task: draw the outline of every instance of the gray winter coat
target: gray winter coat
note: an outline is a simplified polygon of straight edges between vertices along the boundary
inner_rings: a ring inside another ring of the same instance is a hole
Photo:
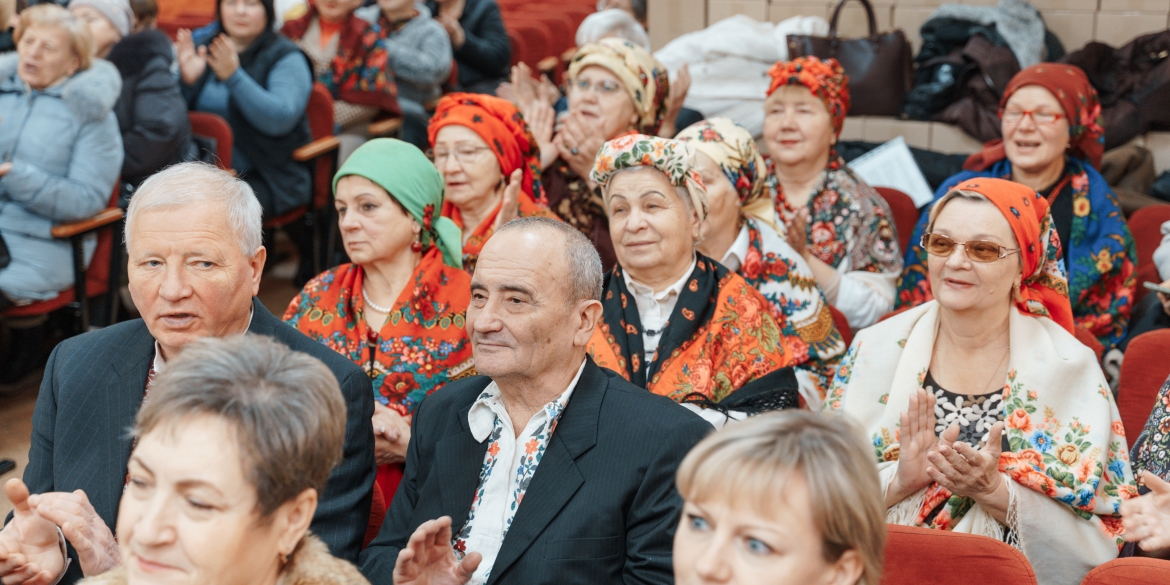
[[[121,169],[124,155],[118,123],[111,110],[120,95],[121,79],[117,69],[106,61],[95,59],[91,67],[54,86],[38,91],[31,90],[17,74],[18,56],[14,53],[0,56],[0,162],[12,162],[12,169],[0,179],[0,232],[13,258],[8,267],[0,270],[0,293],[15,301],[48,299],[72,285],[71,253],[68,242],[54,240],[49,232],[55,224],[88,218],[106,207]],[[91,244],[86,255],[93,254]]]

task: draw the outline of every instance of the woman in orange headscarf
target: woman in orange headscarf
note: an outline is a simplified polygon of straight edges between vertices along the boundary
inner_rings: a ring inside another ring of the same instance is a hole
[[[463,250],[462,267],[470,273],[483,246],[498,227],[511,219],[531,216],[556,217],[547,207],[540,181],[540,150],[521,114],[511,102],[487,95],[455,93],[441,99],[427,129],[434,163],[446,182],[445,200],[441,215],[449,218],[462,230]]]
[[[934,299],[859,332],[844,360],[826,401],[827,408],[844,411],[863,425],[874,448],[891,523],[978,534],[1009,542],[1025,553],[1041,585],[1079,583],[1090,569],[1117,556],[1122,528],[1118,511],[1121,501],[1137,493],[1125,447],[1126,440],[1119,413],[1094,354],[1074,337],[1072,312],[1057,236],[1046,199],[1024,185],[996,178],[976,178],[960,183],[933,206],[922,241]]]

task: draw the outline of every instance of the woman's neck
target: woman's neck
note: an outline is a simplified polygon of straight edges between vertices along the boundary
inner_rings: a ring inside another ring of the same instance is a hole
[[[810,159],[791,165],[775,164],[775,172],[783,190],[785,200],[794,208],[802,207],[808,202],[818,184],[822,179],[822,174],[828,165],[829,152],[825,152],[823,156]]]
[[[383,307],[391,307],[395,305],[399,296],[408,283],[421,258],[421,252],[415,252],[409,248],[404,248],[386,258],[381,259],[361,265],[365,273],[363,284],[366,293],[373,302]]]
[[[953,311],[940,307],[939,328],[936,343],[943,342],[965,354],[991,350],[997,352],[1007,347],[1010,337],[1009,319],[1011,310],[1016,310],[1010,304],[982,310]]]
[[[245,37],[241,36],[229,35],[230,38],[236,46],[238,54],[246,51],[250,46],[253,43],[258,39],[260,35],[250,36]]]
[[[459,210],[463,225],[463,240],[465,243],[472,233],[485,221],[489,218],[502,199],[503,191],[499,189],[493,189],[485,195],[456,206]]]
[[[735,242],[742,230],[739,219],[732,225],[714,229],[696,246],[699,252],[708,257],[721,262]]]
[[[1026,186],[1038,192],[1049,188],[1056,183],[1063,173],[1065,166],[1065,160],[1063,154],[1050,164],[1036,171],[1030,171],[1012,164],[1012,181]]]
[[[414,17],[416,13],[413,5],[409,5],[392,12],[383,11],[383,15],[387,21],[392,23],[410,19]]]
[[[623,267],[631,280],[650,288],[656,293],[662,292],[686,276],[694,259],[694,253],[680,262],[663,265],[657,265],[644,271],[636,268]]]

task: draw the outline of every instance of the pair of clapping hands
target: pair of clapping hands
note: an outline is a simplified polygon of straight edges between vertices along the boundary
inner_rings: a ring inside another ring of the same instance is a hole
[[[71,493],[55,492],[31,495],[26,485],[19,479],[10,479],[5,486],[6,494],[14,506],[14,517],[0,532],[0,577],[5,585],[47,585],[53,583],[66,568],[66,561],[60,541],[62,534],[77,553],[83,574],[87,576],[99,575],[121,564],[121,554],[117,543],[111,531],[96,512],[83,491],[78,490]]]
[[[180,74],[183,83],[190,85],[195,83],[203,76],[208,66],[219,80],[226,81],[240,67],[238,46],[225,34],[220,34],[207,46],[195,47],[190,29],[179,29],[176,39],[176,51]]]

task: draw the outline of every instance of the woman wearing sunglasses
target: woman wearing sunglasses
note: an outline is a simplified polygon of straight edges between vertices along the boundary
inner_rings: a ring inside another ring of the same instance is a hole
[[[1118,510],[1122,499],[1136,493],[1118,410],[1093,352],[1076,340],[1063,265],[1047,200],[1029,187],[1003,179],[980,178],[963,181],[934,204],[921,240],[934,299],[860,332],[854,340],[827,398],[828,409],[845,411],[863,425],[878,463],[889,523],[985,535],[1018,547],[1031,563],[1040,585],[1079,583],[1090,569],[1118,556],[1122,529]]]
[[[1090,332],[1108,349],[1125,339],[1135,289],[1136,251],[1116,197],[1098,170],[1103,152],[1103,132],[1098,96],[1081,69],[1068,65],[1042,62],[1021,71],[1009,82],[1001,102],[1000,116],[1003,139],[987,143],[982,151],[969,157],[962,172],[945,181],[936,195],[936,201],[962,181],[977,177],[996,177],[1010,180],[1036,190],[1047,200],[1061,246],[1075,323]],[[927,274],[927,252],[918,244],[926,226],[929,208],[924,211],[906,255],[899,286],[897,308],[914,306],[933,298]]]

